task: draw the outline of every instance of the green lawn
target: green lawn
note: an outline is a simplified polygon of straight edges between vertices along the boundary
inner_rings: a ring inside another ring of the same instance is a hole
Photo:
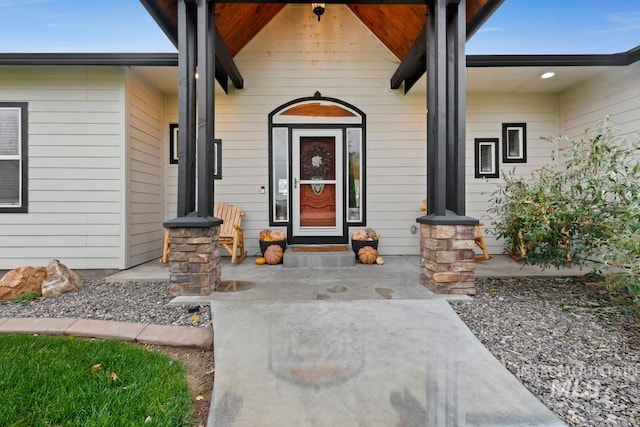
[[[183,365],[158,352],[152,351],[126,343],[114,341],[86,340],[75,338],[20,335],[0,335],[0,425],[16,427],[59,426],[188,426],[191,409],[191,399]]]

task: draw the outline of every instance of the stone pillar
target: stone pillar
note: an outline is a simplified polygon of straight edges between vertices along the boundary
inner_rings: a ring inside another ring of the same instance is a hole
[[[170,272],[170,296],[191,295],[208,296],[217,289],[220,283],[221,271],[221,259],[218,248],[219,236],[219,225],[216,224],[208,227],[180,227],[170,228],[169,268]]]
[[[475,225],[455,225],[451,224],[439,225],[421,223],[421,266],[420,277],[421,283],[434,292],[440,294],[462,294],[475,295],[475,264],[474,260],[475,232]]]

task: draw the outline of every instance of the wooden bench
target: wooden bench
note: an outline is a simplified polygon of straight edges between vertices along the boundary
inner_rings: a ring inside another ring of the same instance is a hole
[[[244,238],[243,229],[241,225],[242,219],[246,214],[237,206],[222,202],[216,202],[214,206],[214,217],[224,220],[220,226],[219,237],[219,244],[227,250],[231,256],[231,263],[236,264],[241,263],[245,258],[247,254],[244,244]],[[162,255],[160,262],[167,264],[170,244],[170,236],[169,229],[165,227]]]

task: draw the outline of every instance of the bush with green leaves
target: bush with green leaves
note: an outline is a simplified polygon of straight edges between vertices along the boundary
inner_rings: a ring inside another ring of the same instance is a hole
[[[526,178],[518,177],[513,170],[505,174],[504,182],[493,194],[491,211],[496,217],[494,233],[498,238],[503,238],[511,248],[522,249],[526,252],[525,263],[548,267],[560,267],[574,264],[591,266],[593,272],[606,277],[614,294],[624,300],[636,315],[640,315],[640,140],[622,140],[614,136],[614,125],[608,118],[599,123],[597,130],[577,139],[559,138],[549,142],[558,144],[550,163]]]

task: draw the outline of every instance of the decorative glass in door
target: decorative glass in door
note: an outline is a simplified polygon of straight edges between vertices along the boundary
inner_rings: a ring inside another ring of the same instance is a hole
[[[300,192],[299,215],[301,227],[337,227],[336,204],[336,144],[335,137],[306,137],[300,136],[300,145],[299,167],[300,175]]]

